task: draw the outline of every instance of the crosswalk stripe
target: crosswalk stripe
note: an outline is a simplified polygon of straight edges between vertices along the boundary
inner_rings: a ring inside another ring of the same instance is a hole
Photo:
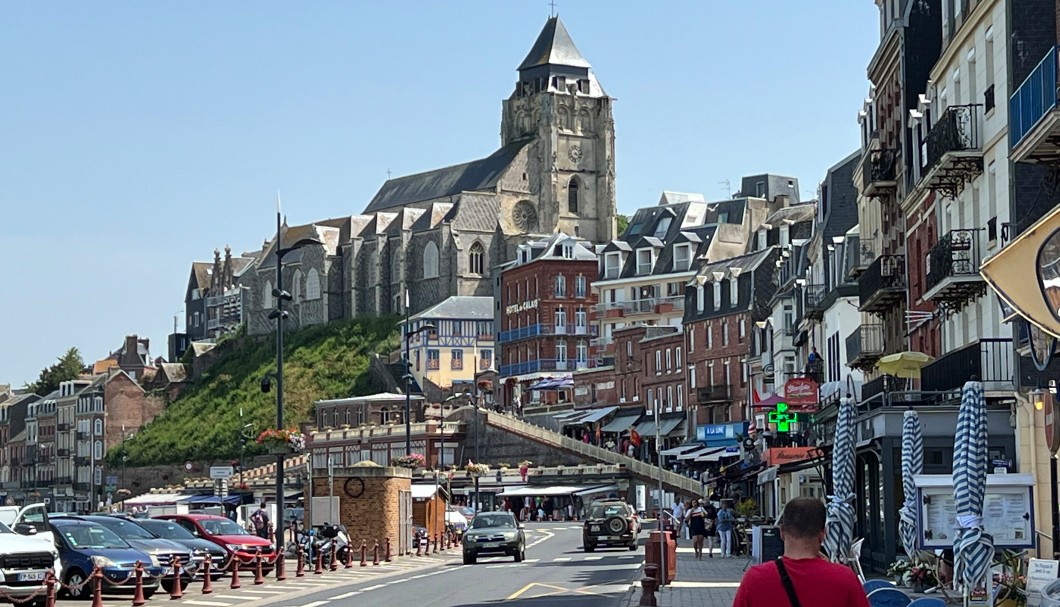
[[[230,603],[215,601],[191,600],[183,600],[183,604],[200,606],[205,607],[231,607],[234,603]]]
[[[284,594],[287,592],[283,590],[250,589],[244,589],[240,592],[247,594],[260,594],[269,595]]]
[[[553,559],[553,562],[563,562],[570,561],[573,559],[570,557],[558,557]]]
[[[316,601],[301,605],[296,607],[319,607],[326,604],[330,602],[329,600],[319,600],[321,601]]]
[[[588,556],[582,560],[591,561],[601,560],[605,557],[599,556]]]
[[[361,594],[362,591],[353,591],[332,597],[332,600],[341,600],[349,598]]]

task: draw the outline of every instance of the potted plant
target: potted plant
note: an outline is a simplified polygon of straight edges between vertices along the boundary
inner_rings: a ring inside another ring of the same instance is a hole
[[[910,561],[905,559],[899,559],[890,564],[887,571],[887,576],[892,577],[894,580],[896,585],[900,586],[904,586],[904,577],[911,567]]]
[[[525,483],[527,479],[529,468],[533,463],[529,460],[524,460],[518,463],[519,469],[519,473],[523,482]]]
[[[472,476],[483,476],[488,474],[490,470],[490,466],[488,464],[480,463],[474,463],[470,461],[465,467],[465,470]]]
[[[928,588],[934,587],[938,584],[936,575],[933,569],[925,563],[917,562],[911,566],[904,576],[905,583],[912,588],[914,592],[921,593]]]
[[[1002,567],[1001,573],[994,576],[994,583],[997,588],[997,599],[996,606],[1001,607],[1014,607],[1027,605],[1026,577],[1024,569],[1023,553],[1007,550],[1001,553],[1000,563]]]
[[[425,462],[425,457],[421,454],[414,453],[392,458],[391,465],[397,467],[401,467],[413,470],[424,466]]]
[[[266,429],[257,437],[256,442],[264,446],[269,453],[274,454],[296,453],[304,450],[306,445],[305,435],[293,427],[288,429]]]

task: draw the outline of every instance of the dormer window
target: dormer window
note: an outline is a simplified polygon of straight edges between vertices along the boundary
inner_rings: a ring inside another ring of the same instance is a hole
[[[686,271],[690,268],[691,262],[691,245],[687,244],[681,244],[674,247],[674,271]]]
[[[573,244],[567,243],[562,245],[561,254],[564,259],[574,259],[574,248]]]
[[[733,276],[729,281],[730,293],[730,304],[732,307],[736,307],[738,300],[738,292],[739,290],[738,285],[739,285],[737,276]]]
[[[621,270],[621,257],[618,252],[604,254],[604,279],[613,279],[618,278]]]
[[[654,259],[653,251],[650,249],[637,249],[637,271],[638,275],[646,275],[651,273],[653,265]]]
[[[664,238],[668,231],[672,221],[672,217],[666,216],[660,219],[656,227],[654,234],[655,238]]]
[[[713,283],[713,308],[715,311],[719,310],[721,306],[722,286],[720,281],[718,281]]]

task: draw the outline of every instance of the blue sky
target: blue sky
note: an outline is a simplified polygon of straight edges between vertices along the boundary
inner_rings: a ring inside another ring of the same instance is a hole
[[[498,146],[501,102],[513,90],[517,68],[549,15],[548,2],[540,1],[259,2],[62,2],[6,4],[0,24],[0,78],[0,267],[9,289],[0,300],[0,383],[23,384],[72,345],[90,362],[117,348],[127,332],[151,338],[153,355],[165,355],[165,340],[180,312],[191,260],[210,260],[214,248],[255,249],[271,234],[277,188],[291,224],[360,212],[385,178],[462,162],[489,154]],[[878,12],[870,1],[816,0],[668,1],[558,0],[556,9],[615,104],[617,184],[620,213],[656,203],[663,189],[700,192],[713,199],[727,197],[724,181],[766,171],[799,177],[804,198],[812,197],[826,170],[859,146],[856,114],[867,91],[865,68],[878,42]]]

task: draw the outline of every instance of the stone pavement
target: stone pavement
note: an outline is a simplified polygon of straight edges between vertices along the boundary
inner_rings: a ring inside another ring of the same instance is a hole
[[[690,540],[682,540],[678,548],[677,576],[673,583],[655,594],[660,607],[728,607],[732,605],[747,559],[743,557],[727,558],[719,558],[717,548],[713,559],[704,554],[703,560],[695,560]],[[639,581],[643,574],[642,569],[637,576],[637,582],[631,590],[624,595],[619,605],[623,607],[632,607],[638,605],[642,591]]]

